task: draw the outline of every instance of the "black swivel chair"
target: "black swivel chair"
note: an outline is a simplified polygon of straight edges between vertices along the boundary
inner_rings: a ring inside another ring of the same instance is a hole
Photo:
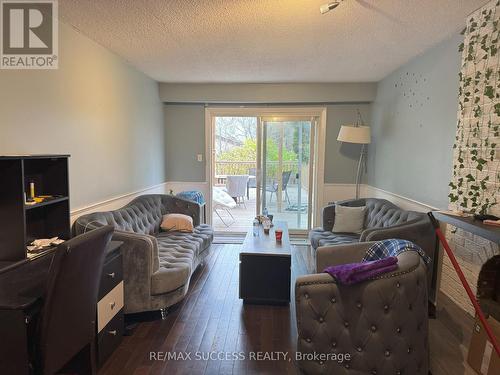
[[[56,249],[50,270],[39,330],[37,350],[38,360],[36,373],[46,375],[57,373],[77,355],[88,355],[87,369],[75,371],[87,374],[96,372],[94,344],[95,340],[95,331],[96,309],[99,284],[105,256],[105,249],[112,236],[113,226],[105,226],[76,237],[62,244]]]

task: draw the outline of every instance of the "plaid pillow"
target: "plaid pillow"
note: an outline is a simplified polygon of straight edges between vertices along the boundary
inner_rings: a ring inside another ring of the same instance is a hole
[[[388,239],[384,240],[378,241],[369,248],[362,260],[362,262],[377,260],[386,258],[392,256],[396,256],[406,251],[416,251],[421,257],[427,266],[431,263],[431,258],[425,254],[425,252],[417,245],[410,241],[399,239]]]

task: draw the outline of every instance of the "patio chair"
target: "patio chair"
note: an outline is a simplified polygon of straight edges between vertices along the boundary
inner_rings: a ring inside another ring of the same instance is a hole
[[[252,188],[257,188],[256,174],[256,168],[250,168],[248,169],[249,179],[247,183],[247,200],[251,199],[250,198],[249,189]]]
[[[216,214],[225,226],[228,227],[234,223],[235,221],[234,217],[229,210],[235,208],[237,204],[232,197],[221,188],[214,186],[213,189],[213,209]],[[231,217],[232,221],[231,223],[226,223],[226,222],[218,211],[219,209],[225,212]]]
[[[237,204],[244,203],[242,204],[246,207],[244,200],[247,190],[247,185],[249,177],[248,175],[227,175],[226,185],[227,193],[234,199]]]
[[[257,187],[256,182],[256,168],[249,168],[248,170],[249,176],[254,177],[255,178],[249,178],[248,185],[249,188],[255,188]]]
[[[290,204],[290,199],[287,190],[287,186],[289,182],[291,174],[292,171],[286,171],[282,172],[282,190],[285,194],[286,201]],[[269,201],[270,203],[272,200],[273,193],[277,193],[279,184],[278,181],[274,180],[271,186],[266,186],[266,191],[271,193]]]

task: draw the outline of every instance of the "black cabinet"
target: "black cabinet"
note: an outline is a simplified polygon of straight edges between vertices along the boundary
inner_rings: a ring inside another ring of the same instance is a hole
[[[240,273],[239,298],[244,300],[244,303],[259,304],[288,304],[290,300],[291,274],[291,255],[287,254],[240,254]]]
[[[27,253],[27,245],[36,239],[58,237],[67,241],[70,237],[70,217],[68,171],[68,161],[69,155],[40,155],[36,156],[0,156],[0,244],[0,261],[17,261],[42,255]],[[29,205],[25,203],[26,196],[30,194],[30,183],[33,183],[35,196],[39,198],[43,196],[45,201]]]
[[[124,292],[122,262],[122,257],[120,253],[114,253],[107,256],[102,273],[99,291],[97,309],[96,330],[97,346],[96,344],[98,366],[101,366],[121,342],[124,329],[124,316],[123,312],[124,302]]]
[[[43,298],[49,270],[54,252],[49,252],[35,259],[21,262],[7,270],[0,272],[0,374],[27,375],[33,373],[37,338],[37,325],[43,306]],[[123,297],[122,257],[120,251],[121,242],[111,241],[106,250],[105,264],[101,275],[96,316],[96,351],[98,363],[100,367],[121,342],[124,330]]]

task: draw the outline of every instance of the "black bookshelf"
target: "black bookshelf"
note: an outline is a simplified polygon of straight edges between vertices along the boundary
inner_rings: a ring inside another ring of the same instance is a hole
[[[28,257],[26,246],[36,239],[58,237],[65,240],[70,238],[69,182],[68,175],[68,161],[69,155],[31,155],[27,156],[0,156],[0,262],[5,261],[9,262],[22,260]],[[32,205],[25,204],[25,197],[31,181],[35,186],[35,196],[52,196],[55,197]]]

